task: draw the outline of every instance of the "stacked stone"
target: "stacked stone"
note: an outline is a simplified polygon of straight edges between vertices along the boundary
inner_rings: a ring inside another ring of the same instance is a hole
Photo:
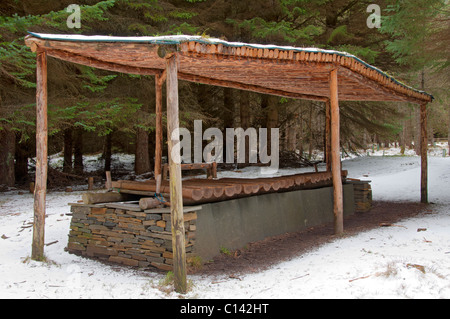
[[[108,207],[100,205],[89,205],[75,204],[71,206],[72,218],[69,235],[68,249],[70,253],[135,267],[144,268],[153,267],[164,270],[172,270],[173,261],[171,223],[170,212],[164,213],[155,213],[151,210],[143,211],[135,211]],[[185,224],[186,254],[187,258],[192,257],[195,240],[197,212],[184,213]]]
[[[372,207],[372,191],[371,186],[369,181],[352,181],[353,186],[354,190],[355,208],[355,212],[365,212],[369,211]]]

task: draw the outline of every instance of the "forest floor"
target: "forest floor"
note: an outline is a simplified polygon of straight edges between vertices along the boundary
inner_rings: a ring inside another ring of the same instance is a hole
[[[240,250],[220,255],[212,262],[208,262],[200,269],[189,275],[190,289],[187,295],[181,296],[173,291],[165,282],[166,277],[164,273],[111,265],[69,254],[65,250],[70,222],[68,203],[78,201],[87,186],[74,187],[72,192],[53,190],[48,193],[47,204],[45,262],[30,261],[33,212],[33,195],[15,188],[0,194],[0,298],[181,298],[306,298],[450,298],[450,157],[443,158],[440,151],[430,152],[429,165],[429,205],[417,204],[420,200],[420,158],[416,156],[398,156],[398,150],[385,150],[384,155],[375,153],[343,161],[343,169],[349,170],[349,177],[370,180],[373,192],[374,207],[370,212],[347,217],[344,224],[345,236],[333,236],[332,225],[319,226],[298,233],[286,234],[248,245]],[[256,176],[260,171],[255,166],[244,169],[219,172],[219,176]],[[289,174],[310,169],[281,169],[279,174]],[[118,156],[125,168],[130,160],[123,156]]]

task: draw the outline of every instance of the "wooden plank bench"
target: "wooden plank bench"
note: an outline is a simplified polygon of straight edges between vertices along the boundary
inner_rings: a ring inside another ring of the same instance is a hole
[[[181,170],[197,170],[204,169],[206,170],[207,178],[210,179],[217,178],[217,165],[216,161],[211,163],[199,163],[181,164]],[[168,180],[169,174],[169,167],[168,163],[163,165],[162,179],[164,180]]]

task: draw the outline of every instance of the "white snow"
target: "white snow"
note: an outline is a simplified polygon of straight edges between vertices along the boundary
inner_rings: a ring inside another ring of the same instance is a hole
[[[115,36],[93,35],[67,34],[47,34],[30,32],[28,33],[34,37],[51,40],[71,41],[94,42],[129,42],[152,43],[180,43],[192,41],[200,41],[213,44],[221,44],[229,46],[247,46],[255,48],[265,48],[272,49],[277,48],[281,50],[293,50],[311,52],[318,52],[343,55],[349,57],[356,58],[355,56],[346,52],[331,50],[327,50],[314,47],[304,48],[305,47],[281,46],[271,44],[265,45],[261,44],[237,42],[229,42],[221,39],[204,36],[194,35],[175,35],[153,36],[143,36],[131,37]]]
[[[265,298],[269,299],[282,298],[436,298],[449,299],[450,293],[450,157],[444,157],[439,151],[429,157],[429,199],[433,203],[426,214],[396,223],[396,227],[382,227],[350,237],[344,237],[259,273],[240,275],[236,278],[201,276],[188,276],[193,285],[186,298]],[[69,193],[51,192],[47,195],[46,243],[58,242],[45,247],[47,262],[30,261],[32,233],[33,199],[30,193],[19,195],[17,190],[0,194],[0,298],[53,298],[177,298],[181,297],[160,283],[164,276],[156,273],[103,264],[99,262],[68,254],[65,250],[70,222],[68,203],[81,200],[82,191]],[[420,158],[416,156],[364,156],[343,161],[343,168],[348,170],[350,177],[371,180],[374,200],[401,200],[418,202],[420,198]],[[243,176],[258,174],[254,167],[228,174]],[[289,174],[297,170],[282,170],[279,174]],[[427,230],[418,232],[419,227]]]

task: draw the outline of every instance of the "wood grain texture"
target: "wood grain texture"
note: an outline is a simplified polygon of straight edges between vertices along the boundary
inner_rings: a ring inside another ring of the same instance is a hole
[[[47,159],[48,147],[47,143],[48,139],[47,110],[47,56],[46,52],[38,51],[36,59],[37,67],[36,72],[37,76],[36,99],[36,166],[35,179],[34,202],[34,219],[33,230],[32,253],[31,258],[34,260],[44,260],[44,254],[45,220],[45,208],[47,185]]]
[[[329,98],[328,81],[327,75],[332,68],[339,68],[339,81],[342,85],[339,91],[339,101],[400,101],[418,104],[431,102],[431,96],[408,87],[353,57],[340,55],[336,53],[314,52],[250,47],[244,44],[239,47],[222,44],[210,44],[193,41],[180,44],[176,47],[169,45],[165,46],[147,43],[113,42],[79,42],[47,40],[27,36],[25,42],[33,50],[47,50],[49,55],[65,60],[117,72],[140,74],[157,74],[165,69],[164,59],[159,58],[158,52],[177,52],[179,65],[178,72],[185,75],[188,82],[194,79],[209,80],[211,84],[246,89],[265,94],[288,92],[287,97],[318,100],[318,97]],[[258,88],[265,88],[266,92],[254,90]]]
[[[331,120],[331,167],[333,179],[333,185],[334,203],[333,208],[335,219],[335,234],[342,234],[344,230],[343,225],[343,190],[341,173],[340,150],[340,121],[338,95],[338,69],[330,71],[330,98]]]
[[[175,291],[179,293],[187,293],[187,276],[185,244],[185,234],[183,208],[181,165],[180,150],[178,146],[180,142],[179,131],[179,109],[178,98],[177,55],[173,55],[169,58],[166,58],[167,74],[166,82],[167,96],[167,122],[168,142],[170,181],[170,197],[172,236],[173,260],[173,267]]]
[[[154,177],[161,175],[162,165],[163,130],[162,125],[162,93],[163,81],[165,81],[166,73],[165,71],[163,76],[159,74],[155,76],[155,101],[156,107],[155,105],[156,110],[155,111],[156,115],[155,146],[155,158]]]

